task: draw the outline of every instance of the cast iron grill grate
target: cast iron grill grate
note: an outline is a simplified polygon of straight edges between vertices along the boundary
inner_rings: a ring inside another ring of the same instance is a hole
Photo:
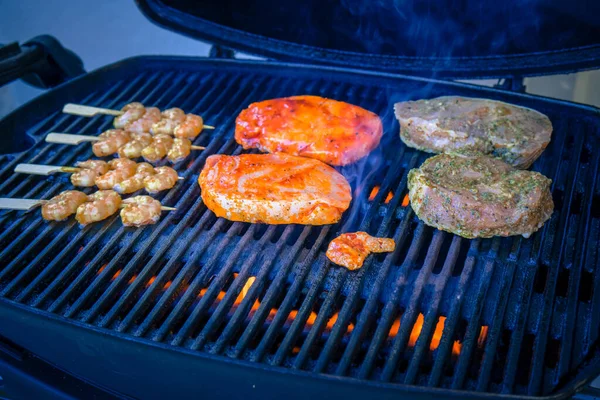
[[[163,108],[176,106],[201,115],[218,130],[200,135],[195,144],[208,147],[175,166],[185,180],[157,198],[178,210],[164,215],[157,225],[140,229],[123,228],[116,217],[82,229],[74,222],[44,223],[37,212],[0,214],[0,298],[141,340],[159,342],[207,353],[286,368],[378,381],[486,392],[539,395],[551,393],[592,354],[600,325],[600,275],[597,249],[600,235],[600,195],[598,118],[590,112],[556,102],[410,78],[364,78],[325,70],[260,68],[226,63],[217,66],[195,62],[165,63],[151,59],[103,78],[82,80],[69,101],[115,109],[133,100]],[[531,237],[466,240],[422,225],[407,204],[406,176],[409,169],[419,165],[428,156],[401,145],[391,107],[394,101],[451,94],[495,97],[532,106],[550,116],[554,126],[554,139],[533,168],[553,179],[554,214],[542,230]],[[338,225],[321,227],[253,225],[217,219],[202,203],[196,179],[208,154],[242,152],[232,138],[236,115],[252,101],[297,94],[316,94],[358,104],[382,116],[386,133],[382,146],[364,161],[341,169],[353,187],[353,205]],[[0,195],[6,197],[48,198],[70,187],[67,176],[38,177],[12,174],[18,162],[67,165],[91,156],[90,146],[48,145],[41,140],[46,132],[95,133],[110,127],[110,117],[81,118],[60,114],[61,103],[48,106],[48,115],[36,123],[22,122],[33,148],[21,153],[0,155]],[[324,254],[328,243],[338,232],[359,229],[396,239],[397,251],[369,258],[363,269],[353,273],[329,264]]]

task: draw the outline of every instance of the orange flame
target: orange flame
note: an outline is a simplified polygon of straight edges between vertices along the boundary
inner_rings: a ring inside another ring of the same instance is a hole
[[[166,290],[171,286],[172,282],[173,281],[168,280],[170,281],[167,281],[163,287],[163,290]]]
[[[445,323],[445,319],[447,319],[443,316],[440,316],[430,343],[430,350],[433,351],[438,348],[442,335],[443,330]]]
[[[374,199],[378,193],[379,192],[380,186],[374,186],[369,196],[368,200],[370,201],[374,200]]]
[[[422,329],[424,318],[423,314],[419,313],[419,314],[411,332],[408,343],[409,348],[410,347],[414,347],[418,338],[420,335]]]
[[[97,272],[97,275],[100,275],[105,268],[106,268],[107,264],[105,264],[101,266]]]
[[[398,333],[400,326],[400,317],[397,317],[393,323],[389,331],[388,336],[392,338],[396,336]]]
[[[487,338],[488,330],[488,326],[481,326],[480,333],[478,339],[478,347],[482,348],[484,345]]]
[[[128,285],[130,285],[134,282],[137,277],[138,276],[134,274],[130,279],[128,282]]]
[[[408,206],[409,202],[409,198],[408,194],[406,194],[402,201],[401,206],[404,207]]]
[[[246,295],[247,295],[248,291],[254,282],[256,278],[254,276],[250,276],[247,280],[238,296],[234,302],[234,305],[237,306],[242,302]],[[238,274],[234,274],[234,276],[236,275]]]
[[[338,314],[340,313],[336,312],[328,321],[326,325],[326,330],[331,331],[337,320],[339,315]],[[350,323],[349,322],[346,333],[350,333],[352,332],[354,328],[354,324]]]
[[[368,199],[369,201],[373,201],[380,189],[380,186],[374,186],[370,194]],[[393,196],[393,192],[391,191],[389,191],[384,202],[386,204],[387,204],[392,200]]]
[[[452,354],[453,356],[457,356],[459,355],[461,351],[462,345],[458,340],[453,341]]]
[[[146,284],[146,288],[147,288],[152,285],[156,278],[156,276],[152,276]]]
[[[111,281],[113,281],[117,279],[121,273],[122,270],[118,270],[113,276],[111,279]]]

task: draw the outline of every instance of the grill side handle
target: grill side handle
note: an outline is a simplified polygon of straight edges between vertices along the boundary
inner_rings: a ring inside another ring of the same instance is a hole
[[[0,47],[0,87],[20,78],[32,86],[45,89],[51,88],[85,73],[82,60],[73,52],[67,49],[54,37],[47,35],[40,35],[21,45],[16,42]]]

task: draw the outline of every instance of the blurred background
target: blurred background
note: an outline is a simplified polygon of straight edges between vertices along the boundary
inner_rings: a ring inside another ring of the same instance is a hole
[[[146,19],[131,0],[104,0],[99,2],[68,0],[0,0],[0,43],[23,42],[41,34],[53,35],[67,48],[73,51],[82,58],[86,70],[91,71],[105,65],[136,55],[174,55],[207,56],[210,45],[157,27]],[[529,78],[525,80],[527,92],[557,98],[593,105],[600,106],[600,71],[587,71],[574,74]],[[44,92],[19,81],[0,88],[0,118],[12,110]],[[476,84],[491,85],[496,84],[495,80],[469,81]]]

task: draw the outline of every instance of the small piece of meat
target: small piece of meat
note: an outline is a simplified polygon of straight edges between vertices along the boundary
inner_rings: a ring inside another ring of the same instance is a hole
[[[69,217],[70,215],[75,214],[79,206],[87,201],[88,197],[85,193],[75,190],[69,190],[61,193],[51,199],[43,205],[41,210],[43,219],[47,220],[62,221]]]
[[[154,224],[160,219],[161,213],[161,203],[149,196],[136,196],[131,198],[125,199],[122,203],[124,206],[120,212],[120,214],[123,225],[128,226],[135,226],[137,227],[145,225]]]
[[[497,101],[453,96],[447,96],[428,100],[411,101],[396,103],[394,107],[396,116],[400,123],[400,137],[407,146],[431,153],[439,153],[488,154],[499,157],[509,164],[520,169],[527,169],[541,154],[551,140],[552,125],[548,117],[534,110]]]
[[[320,225],[337,223],[351,203],[351,187],[343,176],[331,167],[317,160],[277,153],[275,154],[245,154],[237,156],[215,155],[208,157],[198,180],[202,193],[202,198],[207,207],[218,216],[231,220],[255,223]]]
[[[100,175],[105,173],[109,171],[109,166],[107,162],[100,160],[90,160],[92,159],[84,161],[80,161],[75,164],[76,167],[86,169],[90,169],[95,171]]]
[[[155,136],[153,142],[145,148],[143,149],[141,154],[144,159],[149,162],[157,162],[163,159],[167,155],[169,150],[173,144],[173,137],[164,134],[160,134]]]
[[[111,169],[110,171],[96,178],[95,183],[98,188],[102,190],[108,190],[113,189],[114,186],[120,182],[133,176],[136,172],[137,164],[133,161],[126,158],[117,158],[108,162],[108,164]]]
[[[442,154],[430,158],[423,163],[420,168],[411,170],[408,175],[408,183],[410,203],[417,216],[428,225],[468,238],[501,236],[522,235],[527,238],[536,231],[550,218],[554,207],[550,190],[551,180],[537,172],[516,169],[499,159],[483,155],[469,156]]]
[[[144,182],[146,177],[150,176],[155,174],[155,171],[151,164],[145,163],[140,163],[136,165],[136,170],[134,175],[114,185],[113,190],[120,194],[128,194],[144,188]]]
[[[395,240],[387,238],[379,238],[371,236],[365,232],[357,232],[355,233],[345,233],[337,237],[330,242],[326,254],[329,260],[338,265],[345,267],[350,270],[355,270],[361,268],[365,259],[369,254],[374,253],[392,252],[395,248]]]
[[[255,148],[271,153],[280,152],[317,159],[331,165],[341,166],[352,163],[364,157],[378,146],[383,132],[381,120],[376,114],[355,105],[316,96],[303,95],[269,100],[254,103],[240,113],[236,121],[235,139],[244,149]]]
[[[177,108],[172,108],[166,110],[162,112],[161,116],[161,120],[154,124],[151,129],[151,133],[155,135],[162,134],[173,135],[175,129],[179,124],[183,123],[186,117],[185,113],[181,109]]]
[[[110,155],[116,153],[120,147],[126,144],[130,139],[130,133],[126,131],[119,129],[112,129],[104,132],[98,136],[103,139],[92,144],[92,150],[95,156],[101,157]]]
[[[79,205],[76,212],[76,220],[82,225],[86,225],[90,223],[100,221],[105,219],[117,212],[121,203],[121,198],[117,193],[112,190],[100,190],[88,196],[88,202]]]

